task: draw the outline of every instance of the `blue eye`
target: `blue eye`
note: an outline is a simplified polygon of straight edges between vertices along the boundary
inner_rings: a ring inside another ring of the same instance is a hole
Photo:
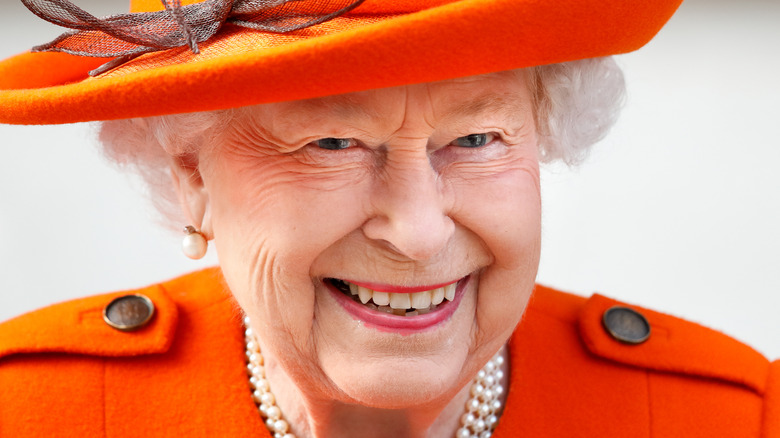
[[[345,149],[351,146],[354,140],[347,138],[323,138],[314,142],[319,148],[329,150],[340,150]]]
[[[488,143],[489,135],[485,133],[480,134],[473,134],[455,139],[452,144],[459,147],[470,148],[478,148],[483,146]]]

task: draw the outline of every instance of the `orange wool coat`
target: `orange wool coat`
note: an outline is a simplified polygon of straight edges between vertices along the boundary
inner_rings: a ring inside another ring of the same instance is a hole
[[[72,436],[76,437],[249,436],[269,437],[250,396],[245,367],[240,313],[223,285],[219,270],[209,269],[137,291],[152,299],[158,311],[150,324],[136,332],[119,332],[102,322],[102,308],[120,292],[55,305],[0,324],[0,437]],[[650,339],[638,346],[615,342],[602,327],[601,314],[617,302],[599,295],[586,299],[538,286],[522,322],[510,342],[511,380],[505,411],[493,437],[547,437],[780,438],[780,361],[770,362],[750,348],[722,334],[673,317],[639,308],[653,327]]]

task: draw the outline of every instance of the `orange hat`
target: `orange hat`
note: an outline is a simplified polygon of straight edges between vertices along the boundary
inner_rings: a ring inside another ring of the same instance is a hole
[[[25,124],[52,124],[137,117],[210,110],[308,98],[439,80],[628,52],[642,47],[657,33],[683,0],[366,0],[353,9],[347,5],[330,20],[284,34],[251,29],[228,22],[205,41],[188,40],[189,44],[143,54],[92,78],[87,72],[105,63],[106,59],[51,52],[25,53],[0,62],[0,123]],[[260,15],[295,14],[309,8],[327,10],[328,0],[299,0],[285,4],[284,0],[247,0],[242,2],[281,4]],[[226,20],[247,19],[238,6],[243,0],[183,0],[184,7],[171,7],[177,0],[165,0],[170,15],[181,22],[177,11],[207,3],[232,5]],[[160,0],[131,0],[131,13],[162,11],[166,8]],[[84,31],[81,36],[97,39],[98,31]]]

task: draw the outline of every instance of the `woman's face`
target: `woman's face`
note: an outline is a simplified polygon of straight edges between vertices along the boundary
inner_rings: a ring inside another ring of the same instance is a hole
[[[212,235],[227,282],[239,305],[251,317],[265,355],[277,361],[299,389],[335,400],[387,408],[427,404],[452,397],[506,341],[523,314],[537,270],[540,238],[540,199],[537,139],[526,72],[504,73],[253,107],[240,116],[217,146],[201,152],[201,180],[195,182],[198,208],[206,212],[203,228]],[[431,308],[444,292],[450,298]]]

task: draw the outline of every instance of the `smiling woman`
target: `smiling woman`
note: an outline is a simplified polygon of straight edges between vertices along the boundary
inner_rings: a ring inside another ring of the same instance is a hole
[[[44,47],[71,54],[27,53],[0,63],[0,120],[11,123],[101,121],[100,138],[113,160],[139,170],[168,219],[186,225],[185,253],[199,259],[209,246],[218,254],[219,266],[141,289],[76,300],[27,314],[0,325],[0,426],[15,436],[39,436],[63,431],[83,436],[142,435],[317,437],[405,437],[622,436],[627,430],[643,436],[772,437],[780,430],[780,365],[726,336],[694,324],[596,295],[587,299],[534,285],[542,247],[540,161],[575,162],[610,129],[622,100],[623,77],[608,55],[633,50],[647,42],[676,9],[678,2],[585,1],[563,7],[557,2],[487,0],[327,3],[238,1],[131,2],[132,14],[98,20],[67,1],[24,1],[39,16],[77,30]],[[110,46],[109,63],[79,57]]]
[[[413,408],[403,415],[411,425],[429,423],[432,413],[418,410],[420,405],[448,406],[448,416],[458,416],[469,394],[460,390],[501,347],[520,319],[532,289],[539,253],[539,219],[538,148],[529,78],[522,71],[491,74],[460,80],[406,86],[303,101],[268,104],[220,114],[231,122],[214,121],[223,129],[193,143],[204,145],[176,159],[176,186],[190,220],[216,246],[228,286],[255,329],[275,393],[295,395],[279,401],[279,407],[291,418],[305,417],[306,412],[340,404],[343,416],[351,409],[370,417],[364,406],[385,409]],[[117,140],[149,137],[123,131],[150,124],[121,120],[104,124],[103,137]],[[354,432],[340,425],[340,437],[365,430],[361,424]],[[336,431],[311,431],[315,435],[333,435]],[[302,392],[295,388],[318,388],[317,392]],[[468,137],[477,137],[480,144],[472,145]],[[362,300],[352,300],[351,287]]]

